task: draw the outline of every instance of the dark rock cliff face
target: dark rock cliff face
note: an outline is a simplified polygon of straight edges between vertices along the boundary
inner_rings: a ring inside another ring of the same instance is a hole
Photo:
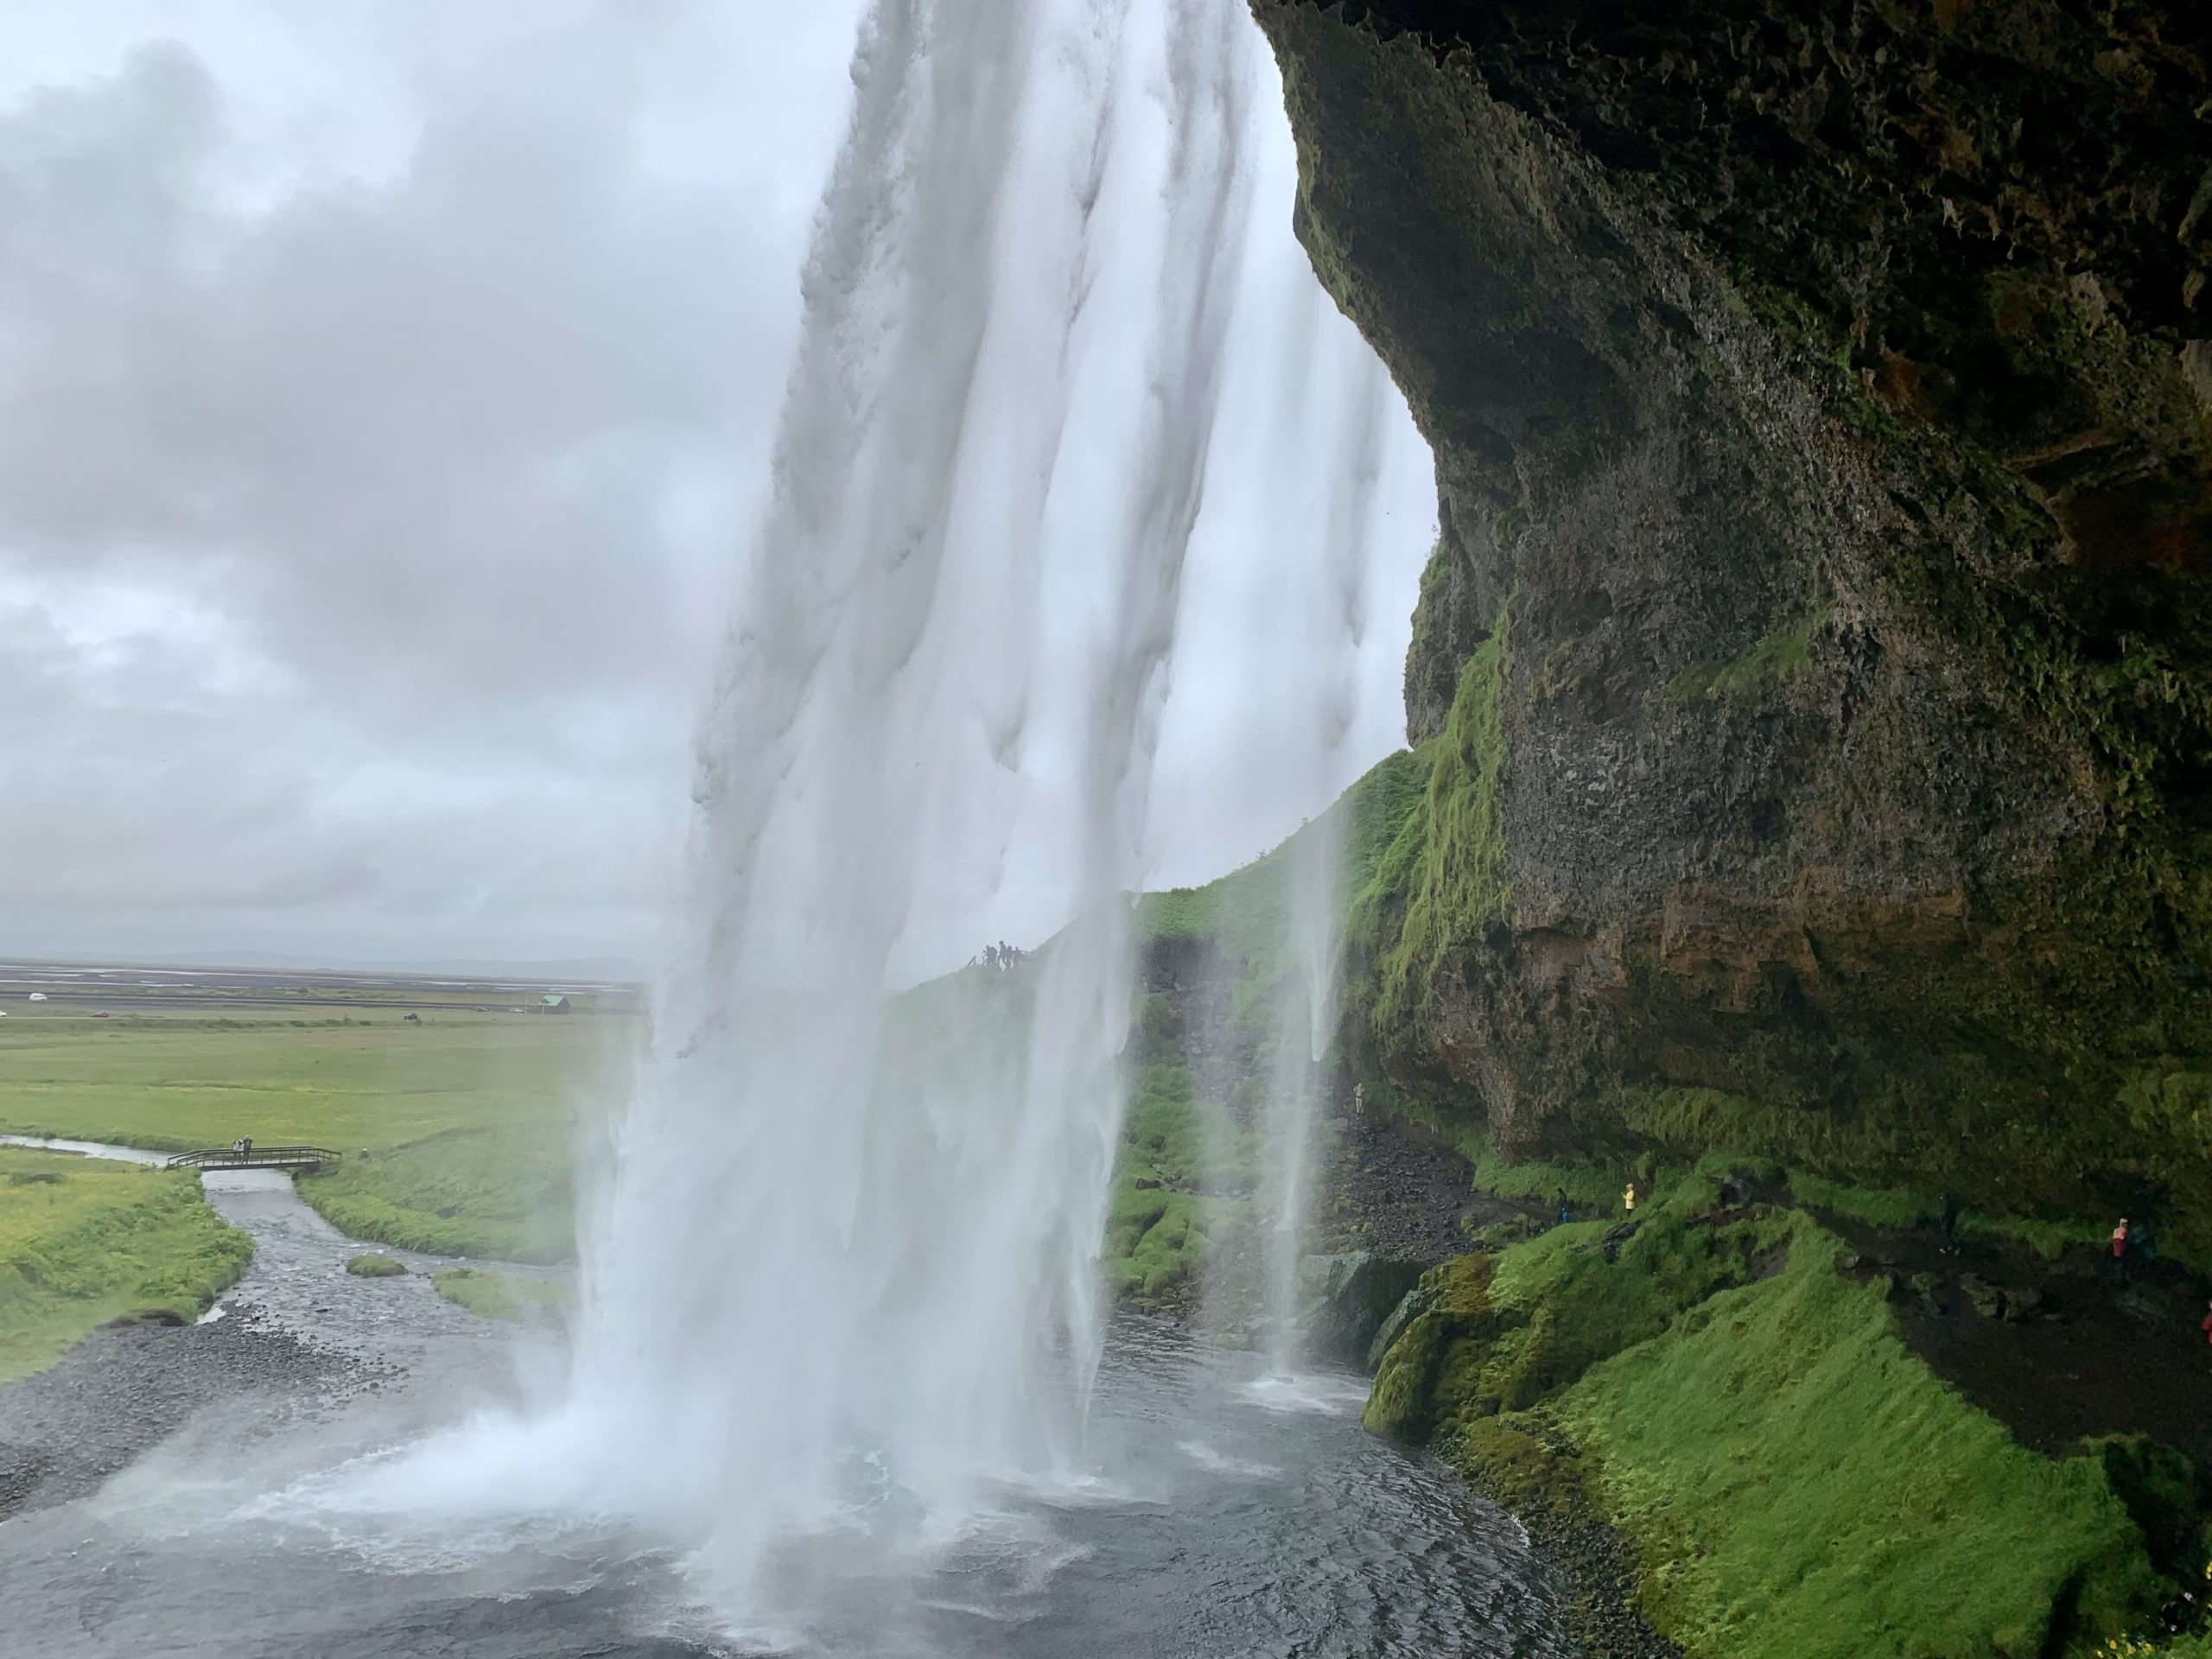
[[[1431,772],[1361,913],[1375,1056],[1393,1080],[1450,1110],[1480,1114],[1504,1151],[1738,1147],[2023,1210],[2152,1209],[2198,1250],[2212,1249],[2212,8],[2113,0],[1492,0],[1344,6],[1254,0],[1281,64],[1302,164],[1296,227],[1325,283],[1391,366],[1436,454],[1441,537],[1424,584],[1407,672],[1408,728]]]

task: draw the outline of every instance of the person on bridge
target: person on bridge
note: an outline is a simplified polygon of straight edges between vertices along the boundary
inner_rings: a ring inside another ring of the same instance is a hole
[[[242,1138],[240,1143],[241,1154],[244,1158],[250,1159],[253,1149],[253,1141],[251,1136]]]
[[[248,1142],[243,1137],[233,1140],[231,1149],[234,1157],[242,1160],[245,1155]]]

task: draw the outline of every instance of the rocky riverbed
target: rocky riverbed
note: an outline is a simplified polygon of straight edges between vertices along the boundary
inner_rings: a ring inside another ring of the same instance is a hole
[[[31,1507],[67,1501],[87,1493],[206,1412],[217,1420],[226,1402],[251,1399],[250,1417],[258,1432],[270,1420],[384,1387],[398,1368],[302,1341],[258,1308],[248,1307],[212,1322],[179,1328],[139,1325],[99,1331],[46,1370],[0,1390],[0,1520]]]
[[[203,1182],[211,1205],[254,1240],[249,1269],[197,1325],[126,1322],[97,1332],[48,1370],[0,1389],[0,1517],[80,1497],[187,1427],[218,1451],[228,1433],[258,1440],[288,1425],[336,1412],[362,1397],[393,1391],[428,1363],[507,1376],[514,1336],[439,1298],[427,1275],[454,1262],[405,1251],[383,1251],[409,1268],[407,1274],[373,1280],[346,1273],[346,1263],[362,1246],[340,1234],[296,1198],[289,1176],[276,1172],[214,1173]],[[71,1142],[68,1149],[142,1160],[132,1150]],[[502,1266],[501,1271],[545,1277],[548,1268]]]

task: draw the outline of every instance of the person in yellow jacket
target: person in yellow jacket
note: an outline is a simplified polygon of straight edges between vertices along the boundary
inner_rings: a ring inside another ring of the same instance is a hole
[[[1623,1203],[1624,1213],[1632,1213],[1636,1206],[1637,1199],[1637,1191],[1635,1184],[1631,1179],[1624,1188]]]

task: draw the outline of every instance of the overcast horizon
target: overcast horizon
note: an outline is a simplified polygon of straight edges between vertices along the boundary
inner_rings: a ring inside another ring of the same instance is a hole
[[[0,97],[0,345],[12,370],[0,398],[0,850],[16,898],[0,916],[0,957],[159,960],[270,953],[335,963],[654,960],[682,859],[696,722],[762,496],[816,200],[845,118],[855,3],[763,15],[756,7],[554,3],[518,14],[347,3],[288,10],[218,3],[74,6],[41,0],[0,16],[10,70]],[[1280,344],[1318,326],[1332,362],[1365,350],[1321,296],[1288,229],[1295,158],[1270,79],[1255,225],[1203,516],[1192,544],[1152,806],[1151,885],[1204,881],[1266,850],[1401,741],[1400,668],[1435,509],[1427,454],[1394,391],[1367,561],[1350,726],[1330,779],[1313,769],[1295,572],[1274,561],[1286,468]],[[1068,887],[1044,839],[988,899],[988,935],[1033,942],[1064,920]],[[928,937],[917,957],[952,961],[983,941]]]

